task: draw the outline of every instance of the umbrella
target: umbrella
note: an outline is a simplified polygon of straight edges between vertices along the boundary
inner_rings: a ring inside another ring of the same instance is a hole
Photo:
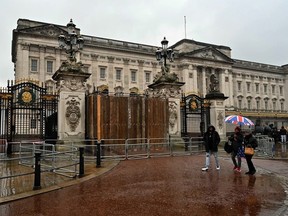
[[[254,124],[251,120],[245,117],[237,115],[229,115],[231,116],[227,116],[225,119],[225,122],[228,123],[236,124],[242,126],[242,125],[253,126]]]

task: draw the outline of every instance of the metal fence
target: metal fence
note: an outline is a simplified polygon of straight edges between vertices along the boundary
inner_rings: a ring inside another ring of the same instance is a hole
[[[256,138],[258,142],[258,146],[255,151],[257,156],[265,157],[269,157],[273,158],[275,155],[275,144],[274,139],[266,135],[255,135],[255,139]]]
[[[17,142],[9,143],[14,150],[17,148],[18,152],[14,151],[12,155],[6,155],[0,158],[0,165],[1,169],[0,182],[1,192],[0,197],[11,195],[15,194],[15,185],[19,185],[27,188],[26,182],[30,182],[31,189],[40,189],[41,185],[48,186],[54,185],[61,182],[58,177],[54,176],[59,175],[63,176],[62,181],[66,178],[74,178],[78,176],[80,177],[84,175],[84,164],[83,155],[80,148],[69,146],[61,146],[61,151],[57,150],[55,145],[46,142],[32,141],[25,141],[21,142]],[[22,190],[17,188],[18,192]],[[43,177],[41,181],[41,176]]]
[[[194,138],[196,137],[185,137],[181,138],[153,138],[149,139],[145,138],[123,139],[113,139],[91,140],[78,140],[71,141],[70,146],[79,148],[80,147],[84,147],[84,154],[85,160],[92,160],[97,161],[97,148],[101,149],[100,150],[100,156],[101,160],[118,160],[137,159],[141,159],[155,157],[171,156],[182,155],[190,155],[194,153],[204,152],[203,140],[202,137]],[[58,145],[58,147],[64,146],[66,145]]]

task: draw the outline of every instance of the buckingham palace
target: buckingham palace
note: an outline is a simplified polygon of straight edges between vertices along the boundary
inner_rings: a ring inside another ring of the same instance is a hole
[[[213,73],[219,81],[219,90],[228,98],[225,102],[226,115],[236,114],[248,117],[259,125],[273,125],[278,128],[282,126],[288,127],[288,115],[287,111],[288,91],[287,81],[288,65],[273,65],[246,60],[234,59],[230,47],[223,45],[218,45],[201,42],[190,39],[182,39],[176,43],[168,46],[175,51],[175,60],[170,63],[170,70],[177,74],[180,82],[186,83],[180,88],[184,95],[194,94],[204,98],[208,92],[209,78]],[[83,50],[76,54],[84,66],[85,71],[92,74],[87,81],[88,91],[105,91],[113,93],[132,94],[143,94],[150,84],[152,84],[155,76],[161,69],[161,64],[155,59],[155,52],[158,47],[150,45],[125,41],[82,34],[77,27],[75,34],[80,35],[84,41]],[[43,83],[49,93],[56,91],[55,81],[51,77],[66,59],[66,52],[59,47],[58,39],[59,35],[67,33],[67,26],[24,19],[18,19],[17,26],[13,31],[12,50],[12,61],[14,65],[15,83],[27,80]],[[76,26],[72,20],[68,24]],[[168,41],[170,35],[165,35]]]

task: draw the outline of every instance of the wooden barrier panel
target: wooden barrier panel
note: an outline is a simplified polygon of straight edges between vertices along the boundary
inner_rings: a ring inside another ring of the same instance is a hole
[[[118,139],[141,138],[166,138],[168,133],[168,100],[157,98],[150,98],[139,96],[130,96],[132,97],[103,95],[95,93],[95,94],[87,96],[87,110],[86,115],[87,121],[87,138],[92,139]]]

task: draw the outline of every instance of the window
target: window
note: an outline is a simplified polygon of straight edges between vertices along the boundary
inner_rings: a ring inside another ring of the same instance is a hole
[[[100,69],[100,79],[105,79],[106,77],[106,68],[102,67]]]
[[[272,94],[275,94],[275,85],[273,85],[271,86],[272,90]]]
[[[238,91],[241,91],[241,82],[236,83],[238,84]]]
[[[259,110],[260,108],[260,101],[258,99],[256,102],[256,109]]]
[[[47,64],[47,68],[46,69],[47,73],[52,73],[53,71],[53,61],[48,60],[46,63]]]
[[[251,100],[247,100],[247,108],[250,109],[251,109]]]
[[[284,111],[284,103],[282,101],[280,104],[281,111]]]
[[[256,93],[259,93],[259,83],[255,83],[255,89]]]
[[[132,70],[134,71],[131,71],[131,82],[136,82],[136,71]]]
[[[265,84],[263,85],[264,89],[264,93],[267,94],[267,84]]]
[[[229,82],[229,77],[225,77],[225,82]]]
[[[148,72],[145,72],[145,81],[146,83],[150,83],[150,74],[152,73]]]
[[[251,83],[247,82],[247,92],[250,92],[250,84]]]
[[[38,60],[36,59],[31,59],[31,66],[30,70],[33,72],[37,72],[38,70]]]
[[[117,81],[121,80],[121,71],[122,73],[121,69],[116,69],[116,80],[119,80]]]
[[[238,101],[238,108],[241,109],[242,109],[242,100],[240,98]]]
[[[283,94],[283,86],[279,86],[279,92],[282,97]]]
[[[189,78],[193,78],[193,73],[189,73]]]
[[[268,110],[268,103],[267,99],[264,103],[265,109],[266,110]]]
[[[273,101],[273,111],[277,110],[276,109],[276,101]]]

